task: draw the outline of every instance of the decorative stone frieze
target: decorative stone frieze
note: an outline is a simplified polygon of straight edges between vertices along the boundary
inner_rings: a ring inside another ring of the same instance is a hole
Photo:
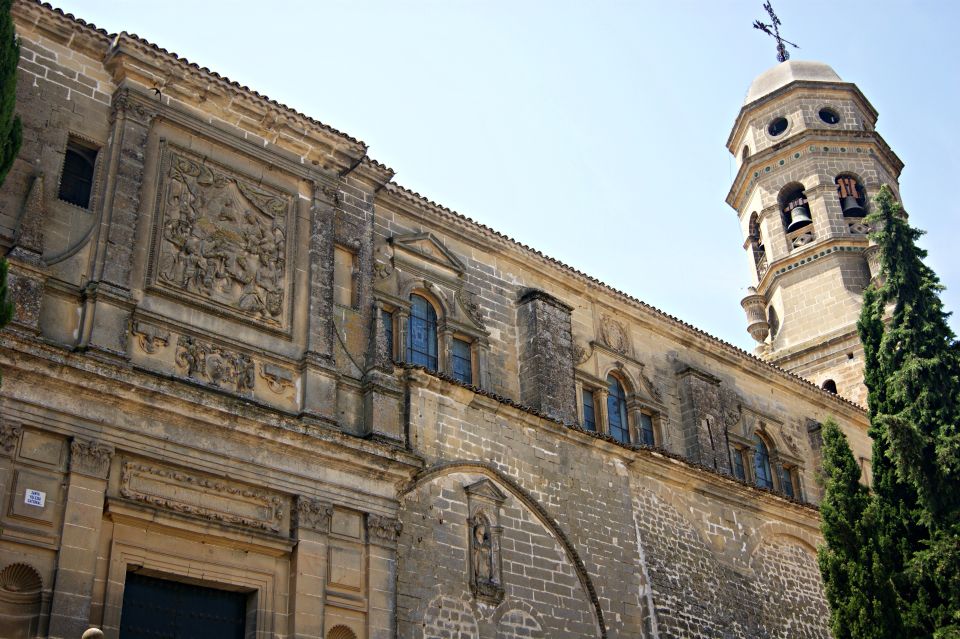
[[[74,438],[71,443],[70,471],[76,473],[100,479],[106,479],[109,472],[110,464],[114,451],[113,447],[91,440],[84,440]]]
[[[296,496],[294,515],[294,523],[297,528],[306,528],[321,533],[328,533],[330,530],[330,526],[333,514],[333,508],[331,504],[323,501],[303,496]]]
[[[402,523],[398,519],[372,514],[367,514],[367,525],[369,538],[369,542],[380,545],[392,546],[395,545],[403,527]]]
[[[279,531],[283,513],[283,503],[279,496],[260,490],[171,468],[160,467],[133,461],[125,461],[121,472],[120,493],[122,497],[157,507],[215,522],[248,527],[275,533]]]
[[[137,338],[140,349],[144,352],[150,354],[154,354],[169,345],[170,335],[169,331],[165,330],[153,325],[145,323],[141,321],[136,321],[133,327],[132,332]]]
[[[255,367],[249,355],[228,350],[217,345],[189,336],[181,335],[178,339],[175,361],[177,366],[183,373],[188,378],[242,394],[247,394],[253,392]]]

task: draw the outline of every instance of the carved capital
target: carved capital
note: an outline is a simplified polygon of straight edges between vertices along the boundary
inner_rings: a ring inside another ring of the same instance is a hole
[[[391,545],[395,544],[402,530],[402,524],[398,519],[381,516],[373,514],[368,514],[367,519],[367,524],[369,536],[369,542],[381,545]]]
[[[318,500],[303,496],[297,496],[294,513],[296,527],[308,529],[323,533],[329,533],[333,511],[332,504]]]
[[[157,107],[145,102],[144,99],[136,95],[128,89],[124,88],[114,94],[112,101],[111,122],[121,118],[135,121],[145,126],[149,126],[158,113]]]
[[[94,440],[83,440],[74,438],[71,444],[70,471],[76,473],[100,479],[106,479],[108,475],[112,456],[114,452],[113,447],[101,444]]]
[[[0,424],[0,451],[4,454],[12,456],[16,449],[17,444],[22,433],[22,427],[10,424]]]

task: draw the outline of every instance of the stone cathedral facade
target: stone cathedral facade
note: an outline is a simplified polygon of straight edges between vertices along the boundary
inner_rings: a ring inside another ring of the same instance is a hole
[[[729,139],[741,168],[727,200],[739,213],[754,291],[742,302],[759,351],[747,353],[397,184],[392,170],[370,158],[366,144],[135,36],[107,33],[45,4],[18,0],[12,9],[22,44],[17,95],[25,142],[0,194],[0,245],[10,264],[16,320],[0,334],[0,636],[78,639],[91,625],[114,637],[301,638],[716,637],[761,638],[829,637],[817,561],[821,422],[831,415],[844,427],[870,481],[860,353],[852,327],[870,270],[862,209],[881,183],[895,187],[901,164],[874,130],[877,113],[858,89],[821,64],[788,61],[755,80]]]

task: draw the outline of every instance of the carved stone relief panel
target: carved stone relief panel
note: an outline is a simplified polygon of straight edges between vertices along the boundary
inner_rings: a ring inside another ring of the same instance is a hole
[[[253,528],[274,533],[280,532],[283,516],[283,500],[278,496],[262,490],[182,470],[127,460],[123,462],[119,490],[122,497],[160,508],[216,522]]]
[[[469,537],[468,572],[471,591],[477,599],[498,605],[504,598],[504,586],[502,578],[501,539],[503,530],[500,524],[500,509],[506,497],[490,480],[484,479],[478,482],[464,487],[468,497],[468,525]]]
[[[217,345],[200,340],[190,336],[181,335],[177,341],[176,363],[180,371],[189,378],[242,394],[251,393],[254,388],[254,365],[249,355],[228,350]]]
[[[295,200],[291,194],[280,191],[172,145],[164,147],[156,214],[155,241],[151,263],[150,283],[154,288],[262,327],[284,331],[290,329],[293,245],[288,238]]]
[[[603,343],[612,350],[626,355],[630,355],[630,344],[627,332],[623,324],[608,316],[602,316],[600,322],[600,337]]]

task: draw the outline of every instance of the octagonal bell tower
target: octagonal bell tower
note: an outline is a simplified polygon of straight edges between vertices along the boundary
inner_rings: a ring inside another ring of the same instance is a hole
[[[878,113],[855,85],[843,81],[830,66],[815,61],[785,61],[761,74],[751,85],[726,145],[738,162],[738,173],[726,200],[738,213],[750,276],[749,294],[740,302],[747,314],[748,330],[759,343],[757,353],[766,360],[859,403],[866,404],[866,390],[863,383],[863,353],[856,331],[864,286],[871,280],[871,252],[864,217],[870,209],[870,200],[885,183],[899,196],[898,180],[903,164],[874,129]]]

